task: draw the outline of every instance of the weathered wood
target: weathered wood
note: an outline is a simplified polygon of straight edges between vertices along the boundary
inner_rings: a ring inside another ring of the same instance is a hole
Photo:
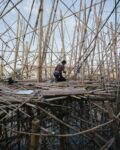
[[[39,136],[33,135],[31,135],[31,141],[30,146],[30,150],[36,150],[38,148],[39,144]],[[33,133],[37,133],[39,130],[39,125],[40,121],[38,119],[34,119],[32,122],[32,131]]]
[[[39,36],[38,41],[39,39],[38,44],[38,75],[37,73],[38,79],[37,78],[38,82],[42,81],[42,49],[43,41],[42,43],[43,37],[43,0],[40,1],[40,8],[41,6],[40,10],[41,8],[40,15],[40,23]]]
[[[50,88],[52,89],[46,90],[41,91],[42,95],[45,96],[55,96],[59,95],[57,96],[62,95],[60,96],[65,95],[75,95],[84,94],[85,90],[86,89],[82,89],[78,88],[79,89],[75,88],[77,89],[72,88],[68,88],[60,89]]]

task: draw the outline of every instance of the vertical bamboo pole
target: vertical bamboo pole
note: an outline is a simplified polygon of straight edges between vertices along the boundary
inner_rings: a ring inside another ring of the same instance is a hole
[[[116,44],[117,38],[114,32],[113,34],[112,37],[113,35],[112,39],[113,43],[112,41],[113,45],[113,49],[115,62],[115,71],[116,77],[116,81],[118,81],[118,65],[117,52]]]
[[[29,44],[30,42],[28,50],[28,54],[29,54],[33,40],[34,40],[34,35],[37,34],[38,35],[36,32],[38,24],[39,19],[39,15],[42,9],[41,8],[41,4],[40,2],[39,9],[38,10],[36,19],[34,28]],[[22,71],[22,75],[23,75],[25,67],[25,65],[23,65]],[[27,59],[26,61],[27,58],[27,56],[24,61],[24,64],[26,64]],[[23,40],[23,45],[24,43],[24,38]],[[25,30],[25,27],[24,28]],[[25,32],[24,33],[25,35]],[[34,64],[34,63],[33,62],[33,64]],[[38,72],[37,71],[37,73],[38,73]]]
[[[118,38],[117,33],[117,25],[118,27],[117,20],[117,6],[115,9],[115,30],[113,30],[112,34],[113,32],[112,36],[113,46],[113,50],[115,62],[115,66],[116,78],[116,82],[118,85],[116,97],[116,113],[117,115],[120,111],[120,94],[119,93],[120,89],[119,84],[120,86],[120,81],[119,77],[120,79],[119,74],[119,59],[118,58],[119,54],[117,54],[117,36]],[[118,0],[115,0],[115,6],[117,2],[117,1]],[[111,27],[113,28],[112,25]],[[119,141],[118,142],[119,144]]]
[[[24,68],[25,58],[25,41],[23,37],[22,50],[22,54],[21,58],[22,56],[21,60],[22,60],[21,64],[21,68]],[[22,18],[22,35],[24,35],[25,23],[24,18]],[[24,73],[21,69],[21,77],[23,80],[23,73]]]
[[[80,23],[79,19],[78,22],[79,20],[78,25],[77,40],[76,42],[77,44],[75,51],[74,59],[76,68],[76,70],[74,70],[74,75],[77,76],[75,75],[80,74],[79,63],[77,66],[77,60],[80,58],[82,54],[82,50],[83,38],[84,27],[84,23]],[[82,2],[81,0],[80,11],[82,8]],[[79,14],[80,19],[81,18],[81,14]]]
[[[17,119],[18,117],[17,124],[17,131],[20,131],[20,119],[19,121],[20,117],[20,113],[18,109],[17,114]],[[17,134],[17,140],[18,150],[20,150],[20,136],[21,135]]]
[[[82,31],[84,30],[81,28],[82,24],[80,23],[80,20],[77,20],[76,23],[77,24],[77,21],[78,21],[78,25],[77,25],[77,35],[76,36],[77,36],[76,46],[77,45],[75,50],[74,50],[75,52],[74,52],[74,64],[76,67],[77,57],[78,57],[78,52],[79,52],[79,54],[81,55],[81,42],[83,41],[81,39],[82,39]],[[81,19],[81,10],[82,10],[82,0],[80,0],[80,8],[79,9],[78,17]],[[76,75],[76,71],[78,71],[77,68],[75,68],[76,70],[74,70],[74,76]],[[81,32],[80,32],[81,31]],[[81,40],[81,41],[80,40]],[[80,43],[80,44],[79,43]]]
[[[23,40],[23,44],[22,48],[23,46],[22,55],[22,64],[21,65],[23,69],[25,58],[25,45]],[[22,80],[23,78],[23,73],[22,75]]]
[[[19,52],[19,49],[20,44],[23,44],[19,42],[21,42],[20,38],[21,39],[23,32],[24,25],[23,27],[24,23],[23,25],[24,21],[23,23],[24,19],[23,18],[20,20],[19,27],[20,25],[20,29],[18,41],[18,51]],[[23,62],[22,62],[20,57],[22,57],[22,55],[19,55],[19,53],[18,54],[18,55],[20,62],[21,60],[21,66]],[[20,76],[18,76],[20,80],[21,78],[22,80],[21,70],[20,71]],[[19,69],[20,69],[20,68],[19,67]]]
[[[116,105],[117,106],[116,110],[116,114],[118,114],[120,111],[120,97],[119,90],[120,92],[120,87],[118,86],[117,91]],[[118,66],[118,85],[119,85],[120,85],[120,59],[119,61],[120,57],[120,53],[119,53]]]
[[[71,52],[69,60],[70,64],[69,67],[69,71],[70,73],[71,69],[73,63],[71,62],[73,62],[74,50],[75,39],[77,28],[77,20],[76,23],[74,30],[72,42],[71,48]]]
[[[81,48],[79,49],[83,50],[82,58],[81,55],[79,55],[78,62],[77,70],[80,70],[81,67],[85,68],[83,67],[84,63],[85,58],[84,60],[85,56],[84,58],[85,54],[84,51],[85,53],[85,47],[83,49],[83,46],[85,46],[84,44],[86,36],[87,30],[87,26],[89,19],[92,5],[93,1],[94,0],[91,0],[90,5],[89,11],[88,14],[87,18],[86,16],[86,4],[84,4],[84,15],[83,26],[84,24],[83,28],[84,30],[83,31],[83,35],[81,44]]]
[[[91,74],[91,68],[92,64],[91,66],[92,58],[92,54],[91,54],[88,59],[88,71],[89,79],[91,80],[93,76]],[[87,47],[88,47],[93,38],[93,34],[92,33],[89,39],[88,37]],[[94,22],[96,21],[93,21],[93,29],[94,27]]]
[[[43,22],[43,0],[40,1],[41,5],[40,18],[40,23],[39,36],[38,41],[39,39],[38,44],[38,71],[37,78],[38,82],[42,81],[42,59],[41,61],[42,57],[42,42],[43,38],[42,40],[43,32],[43,26],[42,28]]]
[[[15,54],[15,58],[14,62],[15,60],[14,65],[14,72],[13,77],[15,80],[16,76],[16,67],[18,54],[19,46],[19,41],[18,37],[19,33],[19,25],[20,17],[18,12],[18,14],[17,26],[16,37],[16,45]]]
[[[106,61],[106,68],[105,69],[107,73],[108,82],[110,79],[110,73],[109,68],[109,64],[108,60],[109,62],[108,57],[107,48],[106,50],[107,45],[106,40],[104,35],[103,38],[104,42],[103,40],[103,46],[105,47],[105,51]]]
[[[99,24],[100,22],[98,21],[100,21],[97,15],[96,6],[94,6],[94,12],[95,16],[94,14],[95,20],[96,33],[97,33]],[[95,52],[94,50],[91,54],[91,76],[93,74],[94,70],[94,58]],[[96,42],[93,44],[96,44],[97,40],[96,38]],[[91,77],[92,79],[92,76]]]
[[[47,59],[45,59],[45,67],[44,65],[45,73],[45,79],[47,79],[48,68],[47,63]]]
[[[59,0],[53,0],[52,3],[51,11],[50,14],[48,22],[48,25],[45,37],[45,41],[43,47],[42,63],[43,64],[46,58],[47,52],[47,51],[49,44],[52,33],[52,29],[54,24],[53,23],[55,19],[56,15],[56,13],[58,5]]]
[[[103,80],[105,73],[104,69],[105,71],[104,66],[104,62],[105,64],[104,59],[104,51],[102,50],[103,48],[103,41],[100,41],[101,53],[101,77]],[[102,37],[102,32],[101,34],[101,39]]]
[[[111,67],[110,68],[110,78],[111,76],[113,80],[115,78],[114,73],[114,68],[113,61],[113,57],[112,44],[110,46],[110,58],[109,63]],[[108,29],[108,37],[110,44],[111,42],[111,22],[110,25],[108,23],[109,28]]]
[[[117,67],[116,69],[117,64],[117,60],[115,50],[116,40],[114,36],[113,27],[113,25],[111,21],[110,25],[112,37],[112,42],[111,49],[111,53],[112,57],[111,55],[112,60],[112,64],[113,74],[114,79],[116,79],[117,71]],[[113,60],[114,60],[114,61],[113,62]],[[115,62],[115,63],[114,64],[114,62]]]
[[[102,65],[101,62],[101,57],[100,44],[100,40],[98,38],[97,42],[98,50],[98,56],[99,60],[98,58],[99,63],[97,64],[100,64],[99,67],[100,77],[102,77],[102,69],[101,65]]]
[[[93,49],[92,47],[93,51],[92,50],[93,53],[92,62],[91,63],[91,67],[93,68],[94,54],[96,45],[97,43],[97,39],[100,26],[101,22],[102,16],[104,5],[104,3],[102,6],[102,2],[99,9],[99,16],[98,16],[96,11],[96,7],[94,7],[95,16],[95,20],[96,24],[95,22],[96,27],[95,34],[96,32],[96,37],[93,44]],[[91,72],[93,72],[93,69],[92,69],[91,68]]]
[[[61,41],[62,45],[61,52],[61,57],[64,59],[66,59],[65,52],[64,37],[63,24],[63,19],[62,12],[60,12],[61,18]]]
[[[56,14],[58,4],[59,0],[55,0],[57,1],[53,0],[52,3],[51,11],[50,14],[48,22],[48,25],[45,37],[45,41],[43,47],[42,55],[41,58],[42,56],[41,63],[41,74],[42,72],[42,68],[45,61],[47,55],[47,51],[49,44],[52,33],[52,31],[53,23],[50,22],[54,22],[54,21]]]
[[[4,73],[3,72],[3,59],[2,58],[4,58],[4,53],[3,48],[4,48],[2,43],[2,47],[1,56],[2,56],[0,63],[1,61],[0,68],[0,78],[2,79]]]
[[[54,48],[54,35],[53,33],[52,44],[52,50],[50,54],[50,76],[52,76],[52,67],[53,57],[53,53],[52,52]]]
[[[83,56],[82,61],[82,69],[81,72],[82,70],[81,76],[81,80],[83,85],[84,77],[85,73],[84,75],[85,68],[85,64],[84,60],[85,56],[85,42],[83,42],[82,45],[82,52]],[[84,5],[84,27],[83,25],[84,29],[84,34],[83,39],[84,41],[84,36],[86,36],[87,28],[87,24],[86,11],[86,2]]]
[[[30,146],[30,150],[37,150],[37,149],[39,145],[39,136],[33,135],[31,135],[31,141]],[[39,129],[39,123],[40,123],[38,119],[34,119],[32,122],[32,131],[33,133],[37,133]]]
[[[25,67],[26,65],[26,76],[28,80],[29,72],[28,59],[28,40],[26,43],[25,53],[26,61]]]

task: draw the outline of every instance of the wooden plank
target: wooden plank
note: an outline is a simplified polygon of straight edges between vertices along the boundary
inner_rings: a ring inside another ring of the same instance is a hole
[[[51,96],[64,95],[75,95],[84,94],[84,93],[86,90],[82,88],[66,88],[60,89],[52,88],[48,90],[42,90],[41,92],[43,96]]]

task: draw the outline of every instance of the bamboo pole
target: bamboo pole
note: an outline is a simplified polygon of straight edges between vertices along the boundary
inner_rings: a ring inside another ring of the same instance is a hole
[[[3,59],[2,59],[1,59],[0,63],[1,61],[0,66],[0,77],[2,80],[4,73],[2,72],[4,72],[3,68],[4,70],[3,64],[4,66],[3,61]],[[4,53],[3,48],[4,48],[2,43],[2,49],[1,54],[2,58],[5,58],[4,57]]]
[[[64,36],[63,23],[63,19],[62,12],[60,11],[61,25],[61,41],[62,45],[61,52],[61,59],[62,57],[65,61],[66,58],[65,53],[65,47],[64,40]]]
[[[31,141],[30,146],[30,150],[36,150],[38,148],[39,144],[39,136],[33,135],[31,135]],[[35,118],[36,119],[32,120],[32,131],[33,133],[37,133],[39,130],[39,125],[40,121],[39,120]]]
[[[45,59],[44,72],[45,70],[45,79],[47,79],[48,69],[47,63],[47,59]]]
[[[102,75],[101,77],[103,78],[104,81],[105,75],[105,60],[104,53],[106,52],[101,50],[101,56],[103,57],[101,57],[102,61],[101,67]],[[101,40],[101,49],[102,49],[103,46],[104,48],[104,45],[102,41]],[[103,37],[102,32],[101,33],[101,37]]]
[[[40,3],[41,7],[40,16],[40,25],[39,36],[38,41],[39,39],[38,44],[38,71],[37,78],[38,82],[42,81],[42,43],[43,37],[42,39],[43,33],[43,26],[42,28],[43,24],[43,0],[41,0]]]
[[[50,56],[50,76],[51,78],[53,74],[52,70],[53,71],[52,67],[53,59],[53,53],[51,51]],[[52,44],[52,51],[54,48],[54,35],[53,33]]]
[[[102,15],[104,8],[104,4],[101,3],[99,10],[99,16],[97,15],[96,6],[94,7],[95,17],[95,28],[96,26],[95,30],[97,36],[99,31],[99,30],[102,19]],[[91,52],[92,56],[92,60],[91,65],[92,69],[91,67],[91,74],[93,74],[93,68],[94,60],[95,50],[97,43],[97,39],[99,38],[96,37],[93,44],[93,51]],[[101,69],[104,69],[102,67],[101,65]],[[101,72],[103,72],[102,70]],[[102,42],[102,41],[101,40],[101,42]],[[102,58],[103,58],[103,57],[102,56]]]
[[[82,72],[85,72],[83,70],[84,66],[83,68],[84,62],[84,57],[85,55],[83,45],[84,47],[85,37],[86,39],[87,28],[88,24],[91,11],[91,7],[92,7],[93,0],[90,1],[90,6],[88,14],[88,16],[86,16],[86,5],[84,2],[84,14],[83,27],[82,26],[83,31],[82,35],[80,48],[81,52],[80,53],[79,55],[77,67],[77,71],[78,69],[79,71],[76,72],[76,76],[77,74],[78,73],[80,72],[80,62],[81,61]],[[81,54],[83,55],[82,56],[81,58]],[[82,52],[84,53],[82,53],[81,53]]]
[[[106,68],[108,81],[110,81],[110,70],[109,59],[108,58],[109,56],[107,51],[105,47],[105,50],[106,60],[107,66],[106,67],[108,68]],[[104,42],[103,43],[104,45],[102,46],[106,47],[107,45],[106,40],[104,35],[103,39],[104,37]]]
[[[37,29],[39,18],[40,13],[42,9],[41,8],[42,4],[41,6],[41,3],[40,3],[37,15],[35,23],[33,33],[32,31],[32,36],[30,42],[28,50],[28,54],[29,54],[31,47],[34,37],[35,34]],[[25,64],[22,69],[22,76],[25,68]],[[26,61],[27,58],[26,56],[25,63],[26,65],[26,63],[27,59]],[[29,25],[30,25],[30,24],[29,23]],[[25,34],[24,33],[24,35],[25,35]],[[38,38],[39,38],[39,37],[38,36]],[[34,65],[34,62],[33,63]],[[30,68],[30,70],[31,70],[31,69]]]
[[[113,43],[112,47],[114,56],[115,63],[114,67],[115,65],[115,78],[117,82],[118,80],[118,64],[117,53],[117,49],[116,45],[117,39],[116,35],[113,31],[113,25],[111,23],[111,27],[112,31],[111,29],[112,33],[112,45]]]
[[[42,72],[43,65],[45,61],[47,55],[47,51],[49,43],[51,37],[51,33],[53,25],[54,24],[51,25],[52,15],[53,17],[53,21],[52,22],[54,22],[55,16],[56,16],[56,12],[58,4],[58,0],[57,1],[53,0],[52,3],[51,11],[50,14],[48,22],[48,25],[45,37],[45,41],[43,45],[43,50],[41,56],[41,63],[40,70],[41,70],[40,74],[42,75]],[[41,75],[41,80],[42,78],[42,77]],[[54,11],[54,16],[53,14]]]
[[[77,20],[78,24],[77,29],[77,38],[76,45],[77,45],[75,50],[74,59],[74,65],[76,65],[78,57],[79,54],[81,57],[82,48],[81,50],[82,45],[81,47],[82,43],[83,37],[83,31],[84,27],[83,29],[83,24],[80,22],[81,18],[81,13],[80,13],[83,7],[83,2],[84,1],[80,0],[80,4],[79,8],[80,6],[78,16],[80,19],[80,20]],[[77,69],[79,68],[75,68],[74,73],[75,76],[76,74],[76,70],[79,74],[80,72],[81,71]]]
[[[15,55],[14,66],[14,70],[13,79],[17,78],[16,77],[16,70],[17,60],[19,47],[19,41],[18,37],[19,33],[19,29],[20,23],[19,25],[20,19],[19,12],[18,14],[17,26],[16,30],[17,28],[16,35],[16,48]]]
[[[21,57],[22,62],[21,65],[23,69],[25,58],[25,44],[23,42],[23,46],[21,47],[23,47],[22,58]],[[21,75],[21,76],[23,80],[23,72]]]
[[[85,56],[85,43],[84,38],[86,37],[87,31],[87,22],[88,24],[87,20],[86,7],[86,3],[84,3],[84,24],[83,28],[84,32],[83,38],[82,41],[83,39],[82,44],[82,50],[81,48],[83,56],[82,61],[81,75],[81,76],[82,85],[84,80],[85,75],[85,71],[84,73],[85,69],[85,64],[84,60]],[[91,1],[92,1],[93,0],[91,0]]]
[[[27,40],[25,47],[25,55],[26,63],[24,64],[25,66],[26,71],[25,69],[26,77],[27,79],[29,75],[29,71],[28,60],[28,42]]]
[[[99,65],[101,62],[101,57],[100,46],[100,42],[98,38],[97,43],[98,53],[98,57]],[[100,77],[102,77],[102,73],[101,66],[100,64],[99,67]]]
[[[77,24],[77,20],[76,22],[75,29],[74,30],[72,42],[71,49],[71,53],[69,59],[70,64],[69,67],[69,73],[73,64],[74,54],[74,49],[75,39],[77,32],[77,27],[78,29]],[[79,30],[78,31],[79,33]]]
[[[109,47],[110,51],[110,56],[108,57],[110,57],[109,61],[110,67],[110,78],[114,79],[114,72],[113,67],[114,69],[113,64],[113,57],[112,46],[112,42],[111,38],[112,40],[111,36],[111,32],[110,28],[112,28],[110,26],[112,25],[108,24],[108,32],[107,36],[110,44],[110,49]]]
[[[52,33],[53,26],[54,24],[53,23],[55,19],[56,15],[56,13],[58,5],[59,0],[55,0],[57,1],[53,0],[52,3],[51,11],[50,14],[48,22],[48,25],[45,37],[45,41],[43,47],[42,61],[42,65],[43,64],[46,58],[47,52],[47,51],[51,37]],[[51,22],[52,20],[52,24]]]
[[[30,23],[29,24],[32,13],[33,8],[35,1],[36,0],[32,0],[30,12],[29,17],[27,21],[27,23],[24,34],[23,41],[24,41],[28,27]]]
[[[98,17],[101,17],[97,15],[96,6],[94,6],[94,11],[95,17],[94,15],[95,19],[95,23],[96,33],[98,32],[100,24],[100,18]],[[93,70],[94,66],[93,67],[94,63],[95,50],[90,54],[92,54],[91,57],[92,57],[91,62],[91,74],[93,74],[94,68]],[[98,49],[99,47],[99,43],[97,43],[98,41],[98,39],[96,39],[94,44],[96,44],[94,45],[98,44]],[[101,71],[100,71],[102,75],[102,66],[100,66]],[[100,60],[100,56],[99,56],[99,57]],[[102,7],[102,6],[101,5],[101,7]],[[100,11],[100,10],[99,9],[99,11]],[[99,52],[99,49],[98,50]],[[98,54],[99,55],[101,55],[99,54]]]

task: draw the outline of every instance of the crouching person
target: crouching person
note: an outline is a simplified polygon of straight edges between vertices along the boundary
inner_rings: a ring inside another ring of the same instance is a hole
[[[63,60],[62,62],[55,67],[54,73],[55,81],[57,82],[66,81],[66,78],[63,77],[62,73],[66,73],[65,68],[66,60]]]

